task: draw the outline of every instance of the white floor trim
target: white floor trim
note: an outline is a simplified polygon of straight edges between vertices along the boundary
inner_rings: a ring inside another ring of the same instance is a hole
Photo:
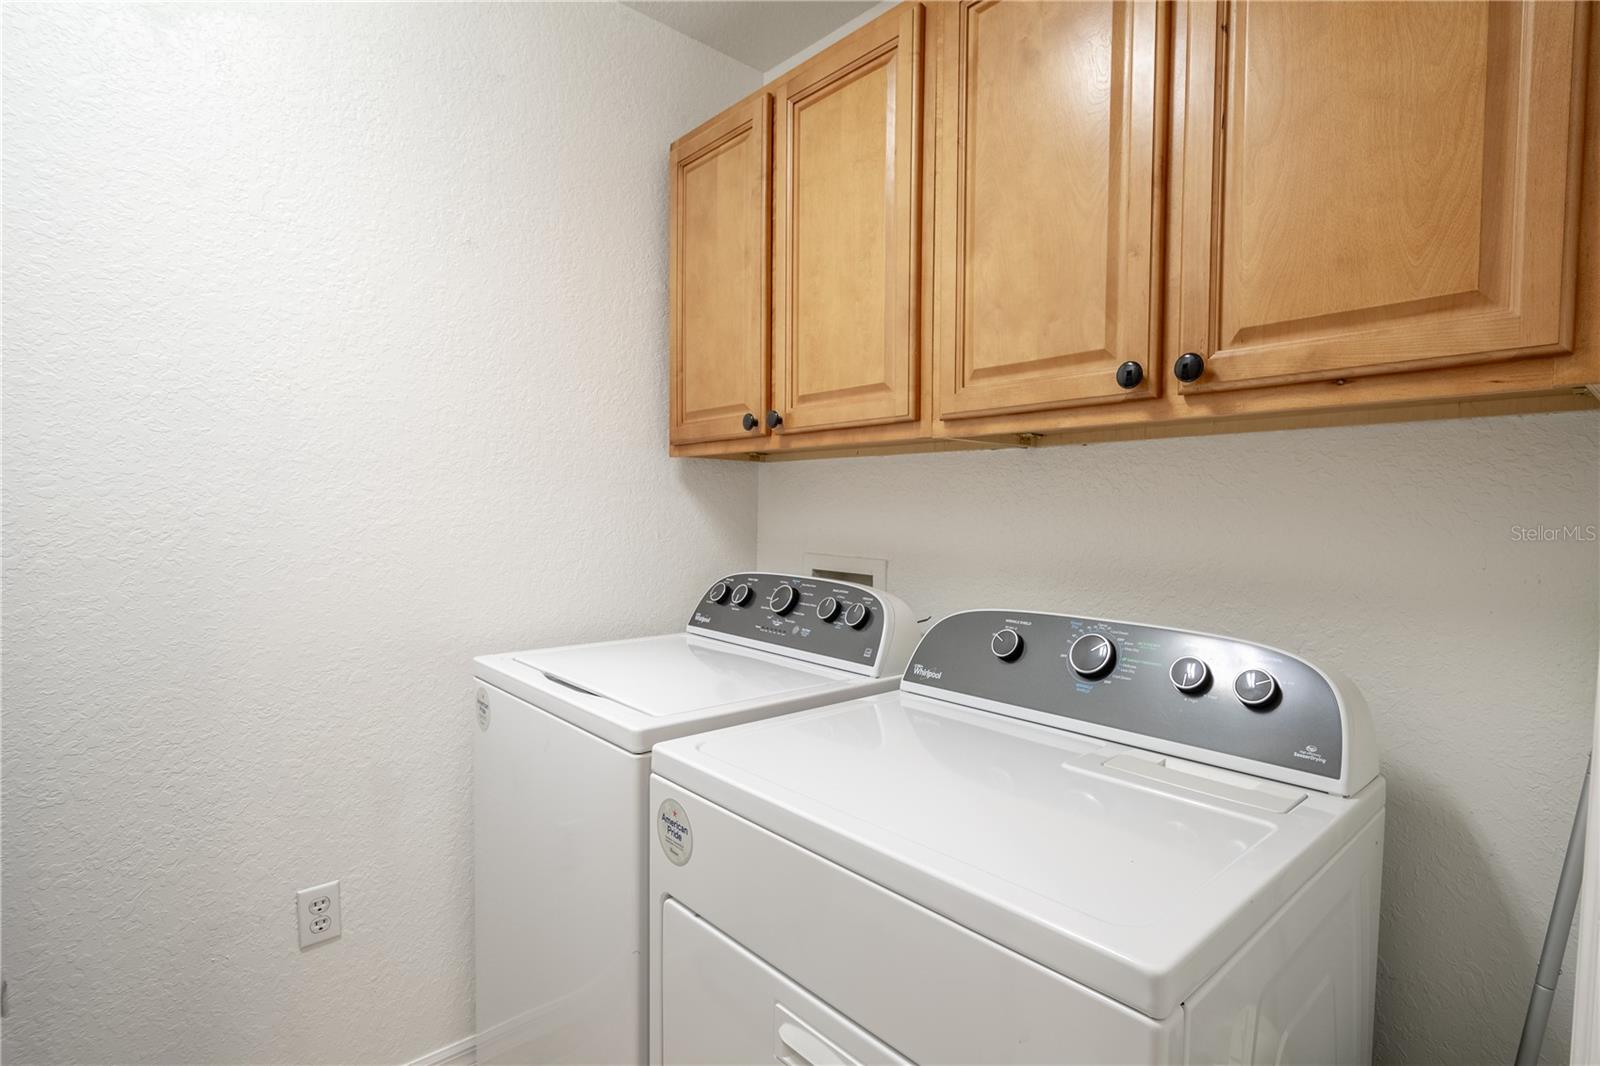
[[[476,1033],[434,1050],[409,1062],[405,1066],[458,1066],[458,1064],[470,1064],[475,1062]]]

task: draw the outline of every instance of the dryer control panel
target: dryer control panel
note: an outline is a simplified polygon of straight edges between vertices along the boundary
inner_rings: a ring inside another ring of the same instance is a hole
[[[893,641],[895,627],[906,624],[899,600],[851,583],[796,575],[750,572],[724,576],[707,589],[689,617],[689,632],[780,651],[793,656],[870,674],[897,674],[903,668],[904,652],[897,663],[883,649]]]
[[[986,610],[953,614],[932,627],[914,652],[902,685],[903,689],[1225,767],[1347,795],[1363,786],[1377,773],[1369,720],[1358,696],[1305,661],[1280,650],[1236,639],[1163,627],[1047,613]]]

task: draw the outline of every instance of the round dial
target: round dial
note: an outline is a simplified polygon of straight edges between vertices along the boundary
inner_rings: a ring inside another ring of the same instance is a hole
[[[754,594],[752,588],[746,583],[741,582],[732,590],[731,601],[734,606],[743,606],[749,603]]]
[[[785,615],[795,606],[799,598],[796,589],[788,584],[781,584],[770,596],[768,606],[773,612],[779,615]]]
[[[994,633],[991,639],[991,652],[1002,661],[1011,661],[1016,659],[1021,653],[1023,646],[1023,639],[1016,629],[1010,627],[1006,627]]]
[[[731,591],[726,581],[719,581],[711,587],[706,598],[713,603],[720,604],[727,600]]]
[[[819,620],[823,622],[832,622],[840,614],[840,603],[834,596],[827,596],[817,604],[816,613]]]
[[[1257,669],[1247,669],[1237,676],[1234,683],[1234,691],[1241,703],[1252,708],[1263,708],[1270,704],[1278,695],[1279,687],[1275,678],[1265,670]]]
[[[1074,671],[1083,678],[1092,680],[1103,676],[1111,670],[1115,663],[1116,653],[1115,645],[1106,637],[1097,633],[1089,633],[1076,639],[1069,650],[1069,661]]]
[[[845,610],[843,616],[843,621],[852,628],[859,629],[866,625],[870,617],[870,610],[865,603],[857,602],[849,605]]]
[[[1169,671],[1169,676],[1173,685],[1181,692],[1188,694],[1198,694],[1206,688],[1210,680],[1210,670],[1205,662],[1193,656],[1185,656],[1173,661]]]

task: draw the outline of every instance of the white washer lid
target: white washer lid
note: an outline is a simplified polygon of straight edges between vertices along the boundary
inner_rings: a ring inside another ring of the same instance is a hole
[[[1382,778],[1351,800],[1326,796],[1025,722],[1011,721],[900,691],[663,745],[655,751],[655,773],[1153,1018],[1165,1018],[1383,806]]]
[[[675,634],[486,656],[476,659],[477,676],[629,751],[643,753],[663,739],[880,691],[896,683],[897,678],[875,679],[698,636]]]
[[[753,700],[765,700],[839,685],[839,671],[749,651],[676,633],[657,637],[519,652],[514,660],[553,679],[603,697],[652,717],[677,717]]]

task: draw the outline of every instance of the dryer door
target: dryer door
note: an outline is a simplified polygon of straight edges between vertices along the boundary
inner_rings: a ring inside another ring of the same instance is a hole
[[[662,906],[661,1062],[672,1064],[744,1064],[774,1061],[789,1066],[865,1066],[869,1064],[908,1064],[906,1059],[669,898]]]

